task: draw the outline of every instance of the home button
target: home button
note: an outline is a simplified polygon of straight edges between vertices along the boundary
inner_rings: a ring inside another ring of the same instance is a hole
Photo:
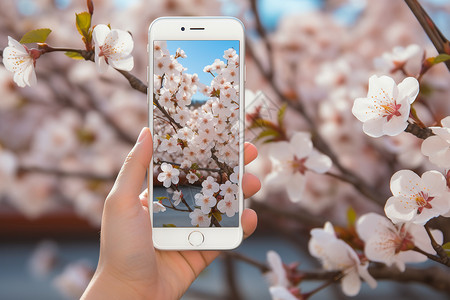
[[[193,246],[200,246],[204,241],[204,237],[202,233],[198,231],[194,231],[190,233],[188,237],[189,243]]]

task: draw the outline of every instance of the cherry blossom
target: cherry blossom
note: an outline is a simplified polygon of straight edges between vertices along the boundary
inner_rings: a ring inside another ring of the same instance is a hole
[[[448,116],[440,121],[443,127],[430,127],[435,135],[429,137],[423,141],[421,149],[422,153],[426,156],[428,156],[431,162],[438,166],[446,169],[450,168],[450,116]]]
[[[14,73],[14,81],[19,87],[31,86],[37,83],[35,68],[36,59],[40,57],[40,51],[35,49],[29,50],[26,46],[21,44],[10,36],[8,36],[8,46],[3,51],[3,64],[7,70]]]
[[[162,212],[166,211],[166,207],[165,207],[158,201],[154,201],[153,204],[153,212],[155,213]]]
[[[164,187],[168,188],[173,184],[178,184],[179,180],[179,175],[180,171],[172,166],[172,165],[167,163],[163,163],[162,162],[161,167],[162,172],[157,177],[158,181],[162,182],[164,186]]]
[[[427,171],[420,177],[412,171],[408,170],[400,170],[393,175],[391,179],[390,186],[393,196],[388,199],[385,206],[385,212],[387,217],[395,224],[403,222],[412,222],[418,224],[424,224],[430,219],[449,212],[450,206],[450,193],[447,188],[445,177],[440,173],[436,171]]]
[[[267,260],[270,270],[270,271],[264,274],[270,286],[269,289],[273,300],[297,300],[297,298],[287,289],[292,286],[287,277],[287,273],[285,269],[281,258],[279,254],[272,250],[267,252]]]
[[[209,227],[209,226],[211,222],[211,217],[210,217],[206,214],[205,214],[199,209],[194,209],[194,211],[189,214],[189,216],[191,219],[191,224],[194,226],[205,227]]]
[[[331,271],[341,271],[345,274],[341,280],[342,291],[348,296],[353,296],[358,294],[361,286],[361,282],[360,278],[364,279],[372,289],[376,287],[376,281],[368,272],[368,263],[361,262],[356,252],[346,243],[342,240],[337,238],[331,223],[327,222],[323,228],[316,228],[311,231],[311,238],[308,245],[309,251],[312,255],[320,260],[324,269]]]
[[[275,143],[271,147],[270,156],[273,166],[273,170],[266,178],[266,183],[285,186],[289,197],[293,202],[297,202],[301,200],[305,182],[305,176],[307,171],[313,171],[317,173],[324,173],[331,168],[332,163],[329,157],[318,152],[314,149],[311,141],[310,134],[305,132],[296,132],[288,143],[284,141]]]
[[[237,200],[236,200],[234,195],[226,194],[224,198],[218,202],[217,207],[218,208],[220,212],[224,213],[229,217],[233,217],[239,210],[239,205]]]
[[[208,195],[210,196],[219,191],[219,185],[212,176],[208,176],[202,183],[202,190],[203,194]]]
[[[359,236],[365,243],[364,253],[369,260],[384,263],[389,266],[395,264],[402,273],[405,269],[405,263],[425,262],[428,258],[422,254],[412,250],[415,246],[426,252],[432,254],[436,254],[431,245],[430,239],[423,226],[412,223],[400,223],[395,225],[386,217],[373,213],[368,213],[360,217],[357,222],[357,231]],[[442,243],[443,237],[442,233],[438,230],[432,230],[433,237],[438,243]]]
[[[228,194],[233,195],[235,195],[236,194],[238,190],[238,186],[235,184],[231,183],[231,181],[226,181],[225,183],[220,185],[220,195],[224,196]]]
[[[135,63],[131,54],[134,44],[132,37],[128,32],[118,29],[110,29],[107,25],[99,24],[94,27],[93,33],[93,37],[95,45],[95,61],[99,72],[104,73],[108,69],[108,65],[110,65],[114,68],[127,71],[131,71]]]
[[[357,98],[354,102],[352,112],[355,117],[363,123],[363,131],[368,135],[372,137],[379,137],[383,135],[395,136],[402,132],[406,129],[410,110],[410,106],[415,100],[419,92],[419,84],[416,78],[410,77],[405,78],[398,86],[391,77],[385,76],[378,77],[374,75],[369,78],[369,90],[366,98]]]
[[[191,172],[189,172],[186,176],[187,179],[190,184],[192,184],[196,182],[199,178],[198,177],[195,173]]]
[[[217,200],[214,196],[200,193],[198,193],[194,196],[196,205],[200,206],[202,213],[207,214],[211,211],[211,208],[215,206],[217,202]]]
[[[183,195],[181,191],[174,191],[172,197],[173,202],[174,206],[178,206],[180,203],[183,197]]]
[[[383,53],[381,57],[374,58],[374,64],[377,69],[384,70],[391,72],[403,68],[406,63],[412,58],[419,56],[422,52],[420,46],[416,44],[412,44],[406,47],[397,46],[392,49],[392,52],[387,52]]]

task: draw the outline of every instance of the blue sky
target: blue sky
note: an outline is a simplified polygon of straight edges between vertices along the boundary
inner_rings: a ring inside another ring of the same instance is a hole
[[[188,69],[186,72],[190,74],[197,73],[200,81],[208,86],[213,78],[211,74],[203,72],[204,66],[212,64],[214,60],[218,58],[225,62],[226,62],[223,57],[224,51],[230,48],[234,48],[239,55],[239,40],[199,40],[195,41],[187,40],[183,40],[179,41],[167,41],[167,47],[171,55],[174,54],[179,47],[184,50],[188,58],[178,58],[178,60],[184,67]],[[203,95],[197,92],[192,98],[196,100],[206,100],[207,98]]]

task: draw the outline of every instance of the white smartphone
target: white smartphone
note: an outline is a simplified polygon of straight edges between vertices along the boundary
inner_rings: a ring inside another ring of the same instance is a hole
[[[148,46],[149,60],[148,77],[149,127],[152,132],[154,144],[153,157],[149,167],[149,204],[154,247],[165,250],[185,250],[189,249],[214,250],[235,248],[242,242],[243,236],[241,221],[243,206],[242,178],[244,166],[244,87],[245,71],[244,62],[245,50],[243,25],[237,18],[217,17],[165,17],[156,19],[149,27],[149,42]]]

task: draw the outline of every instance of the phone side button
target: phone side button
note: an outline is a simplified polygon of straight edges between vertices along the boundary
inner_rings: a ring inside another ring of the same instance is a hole
[[[190,233],[188,237],[189,243],[193,246],[200,246],[204,241],[204,237],[202,233],[198,231],[194,231]]]

